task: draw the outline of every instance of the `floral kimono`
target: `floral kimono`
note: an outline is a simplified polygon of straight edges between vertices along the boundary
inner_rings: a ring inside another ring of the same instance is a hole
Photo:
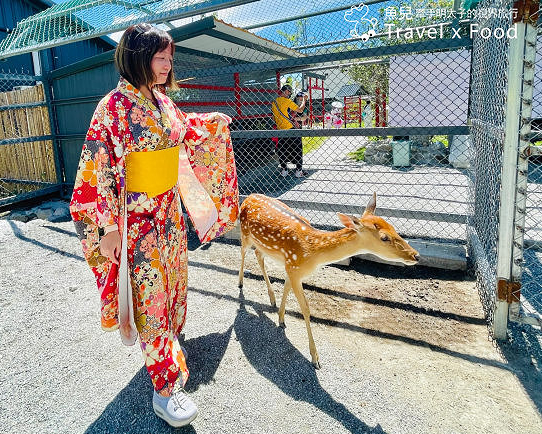
[[[184,325],[186,313],[187,269],[186,231],[181,206],[181,199],[202,243],[208,241],[232,228],[238,216],[238,187],[233,152],[226,118],[215,114],[186,114],[180,111],[168,97],[154,89],[159,108],[122,77],[117,87],[100,101],[93,116],[82,151],[70,206],[77,233],[82,243],[84,255],[96,278],[101,297],[101,323],[104,330],[120,330],[124,343],[133,344],[138,334],[149,374],[157,391],[172,387],[178,379],[184,385],[188,377],[188,369],[177,338]],[[122,237],[122,253],[119,267],[101,254],[99,242],[103,231],[118,230]],[[149,157],[161,155],[159,170],[152,169],[147,173],[141,173]],[[173,179],[171,185],[165,184],[162,166],[173,165]],[[132,171],[130,164],[144,156],[142,165]],[[133,190],[138,181],[149,186],[147,190]]]

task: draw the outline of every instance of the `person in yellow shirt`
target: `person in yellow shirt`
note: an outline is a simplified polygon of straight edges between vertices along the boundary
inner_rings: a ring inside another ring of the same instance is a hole
[[[277,152],[281,169],[281,174],[284,178],[288,175],[287,164],[289,162],[295,164],[296,168],[295,176],[299,178],[306,176],[308,174],[302,170],[303,161],[302,142],[302,137],[289,137],[285,138],[279,137],[277,145]],[[284,85],[281,89],[279,95],[272,104],[272,111],[278,129],[281,130],[293,129],[292,119],[288,116],[289,110],[293,113],[302,113],[305,107],[307,95],[304,96],[300,105],[298,105],[291,100],[293,90],[290,85]]]

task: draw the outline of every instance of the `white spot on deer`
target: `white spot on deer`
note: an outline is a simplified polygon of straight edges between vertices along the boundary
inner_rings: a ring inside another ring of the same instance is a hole
[[[294,254],[293,253],[292,258],[294,261],[297,260],[297,256],[298,255]]]

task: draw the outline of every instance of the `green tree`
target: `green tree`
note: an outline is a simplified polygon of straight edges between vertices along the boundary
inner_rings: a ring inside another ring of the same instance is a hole
[[[308,29],[307,31],[308,23],[308,18],[302,18],[294,22],[295,30],[291,33],[278,29],[277,32],[281,37],[285,39],[287,45],[291,47],[298,45],[308,44]]]
[[[347,72],[352,79],[357,83],[361,84],[364,89],[371,95],[375,94],[377,88],[382,89],[387,89],[389,78],[389,64],[378,64],[356,65],[348,67],[343,69],[342,72]]]

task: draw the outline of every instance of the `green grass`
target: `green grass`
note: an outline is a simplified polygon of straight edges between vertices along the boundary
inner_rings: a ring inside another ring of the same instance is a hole
[[[348,153],[348,157],[356,161],[365,161],[365,152],[366,148],[365,147],[361,147],[355,151]]]
[[[302,137],[303,149],[303,156],[321,147],[324,142],[329,138],[327,137]],[[348,153],[348,157],[356,161],[365,161],[365,147],[363,146],[352,152]],[[445,147],[448,147],[448,135],[435,135],[431,137],[431,142],[441,141]],[[391,135],[387,137],[377,136],[367,136],[367,140],[371,142],[378,142],[387,139],[392,139]],[[346,128],[357,126],[357,124],[348,124]],[[535,143],[535,145],[542,145],[542,141]]]
[[[321,147],[324,142],[329,138],[327,137],[304,137],[302,138],[303,148],[303,155],[305,155]]]
[[[392,136],[367,136],[367,140],[373,142],[378,142],[382,141],[386,139],[392,139]]]
[[[361,126],[361,124],[357,122],[349,122],[346,124],[346,128],[360,128]]]
[[[365,153],[366,147],[362,146],[355,151],[348,153],[347,156],[352,159],[359,162],[361,161],[365,161]],[[386,139],[391,139],[391,136],[386,137],[376,136],[368,136],[366,137],[369,142],[374,142],[374,143],[382,141]]]
[[[447,149],[449,145],[448,140],[448,136],[446,135],[435,135],[431,137],[431,142],[434,143],[438,141],[442,142]]]

